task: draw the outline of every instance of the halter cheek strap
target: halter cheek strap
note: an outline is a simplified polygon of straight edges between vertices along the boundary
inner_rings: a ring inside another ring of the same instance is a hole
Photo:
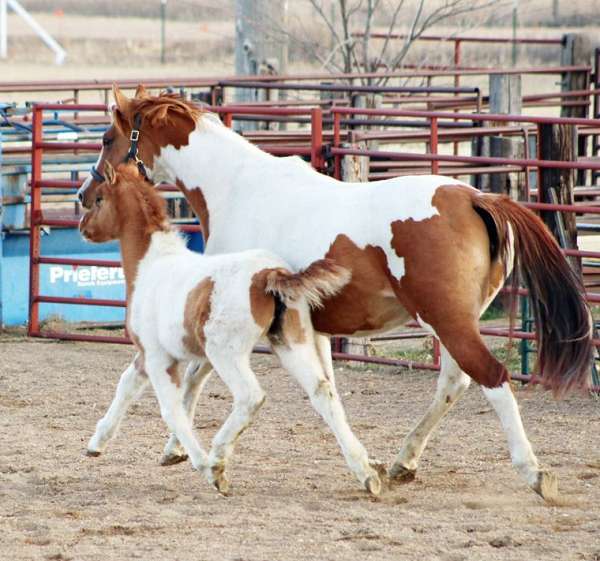
[[[128,152],[123,161],[126,163],[132,160],[134,160],[141,175],[147,180],[148,180],[147,172],[144,163],[138,156],[138,145],[140,134],[140,129],[142,118],[141,114],[137,113],[134,118],[133,127],[130,134],[130,147]],[[90,174],[94,180],[101,183],[105,181],[106,179],[98,170],[94,164],[90,169]]]

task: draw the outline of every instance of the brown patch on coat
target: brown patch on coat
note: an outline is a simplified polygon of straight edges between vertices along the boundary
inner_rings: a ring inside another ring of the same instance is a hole
[[[214,281],[210,278],[205,278],[190,291],[186,299],[183,324],[185,332],[183,343],[186,349],[192,354],[198,356],[203,356],[206,339],[204,331],[204,327],[210,316],[211,310],[211,304],[210,300],[214,286]]]
[[[283,338],[286,343],[293,343],[300,344],[306,342],[306,333],[301,321],[300,315],[297,309],[287,308],[283,316],[282,323],[282,330]]]
[[[179,373],[178,362],[174,361],[167,369],[167,372],[172,382],[178,387],[182,386],[181,385],[181,379]]]
[[[191,206],[199,220],[205,244],[210,234],[209,221],[209,213],[207,204],[204,196],[202,190],[198,187],[192,189],[188,189],[181,180],[177,179],[176,184]]]
[[[250,305],[251,313],[256,324],[265,331],[270,327],[273,321],[275,310],[275,302],[274,297],[266,292],[267,278],[273,269],[263,269],[253,275],[249,291]]]
[[[385,326],[400,325],[410,318],[404,307],[399,303],[392,290],[393,284],[397,282],[389,270],[385,253],[381,247],[368,245],[362,250],[346,234],[340,234],[334,240],[325,257],[352,272],[350,282],[336,295],[323,301],[323,307],[313,311],[312,318],[315,330],[320,332],[341,335],[351,335],[357,333],[383,329]]]
[[[486,347],[479,333],[478,320],[481,308],[491,291],[495,290],[500,269],[496,268],[491,276],[490,241],[485,224],[472,206],[472,191],[466,187],[451,185],[438,188],[431,202],[440,213],[428,219],[417,221],[412,220],[396,221],[391,224],[393,250],[405,261],[405,274],[394,287],[399,300],[414,317],[418,314],[421,319],[431,325],[442,342],[463,370],[479,383],[489,387],[497,387],[509,378],[506,368],[496,360]]]

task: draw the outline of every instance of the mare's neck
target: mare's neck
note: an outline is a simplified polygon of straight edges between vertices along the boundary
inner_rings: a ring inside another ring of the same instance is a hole
[[[241,172],[250,164],[260,169],[260,159],[266,164],[274,157],[254,146],[233,131],[213,120],[213,117],[205,116],[200,118],[195,128],[190,134],[188,144],[177,149],[172,146],[163,147],[156,161],[158,168],[166,173],[172,181],[180,180],[188,190],[200,189],[206,202],[211,209],[224,210],[231,197]]]

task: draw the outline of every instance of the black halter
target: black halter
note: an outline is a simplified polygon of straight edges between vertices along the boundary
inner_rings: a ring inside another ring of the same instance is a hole
[[[134,123],[130,135],[130,149],[122,162],[126,163],[132,160],[136,162],[140,174],[147,180],[149,180],[147,172],[144,163],[138,156],[138,145],[140,133],[140,129],[142,118],[141,114],[137,113],[134,118]],[[91,168],[90,173],[94,180],[101,183],[105,181],[106,179],[98,170],[94,164]]]

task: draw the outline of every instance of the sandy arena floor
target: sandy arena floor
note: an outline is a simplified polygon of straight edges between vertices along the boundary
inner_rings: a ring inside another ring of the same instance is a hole
[[[539,390],[518,391],[525,424],[541,461],[560,475],[564,498],[561,506],[548,506],[525,487],[512,470],[497,420],[477,388],[472,388],[436,434],[425,453],[416,482],[393,489],[378,501],[368,496],[348,472],[334,440],[297,387],[270,357],[255,357],[254,364],[268,398],[256,424],[242,436],[232,468],[232,497],[220,497],[187,463],[167,468],[157,466],[167,433],[150,392],[132,410],[119,435],[103,457],[87,458],[83,452],[97,420],[110,402],[119,374],[132,356],[130,347],[34,341],[5,334],[0,339],[0,558],[8,560],[223,560],[227,561],[374,560],[600,560],[600,445],[600,402],[579,395],[557,403]],[[337,381],[354,428],[373,456],[389,463],[403,436],[428,405],[435,383],[434,374],[337,365]],[[215,377],[211,379],[200,402],[195,425],[206,444],[230,408],[229,394]]]

